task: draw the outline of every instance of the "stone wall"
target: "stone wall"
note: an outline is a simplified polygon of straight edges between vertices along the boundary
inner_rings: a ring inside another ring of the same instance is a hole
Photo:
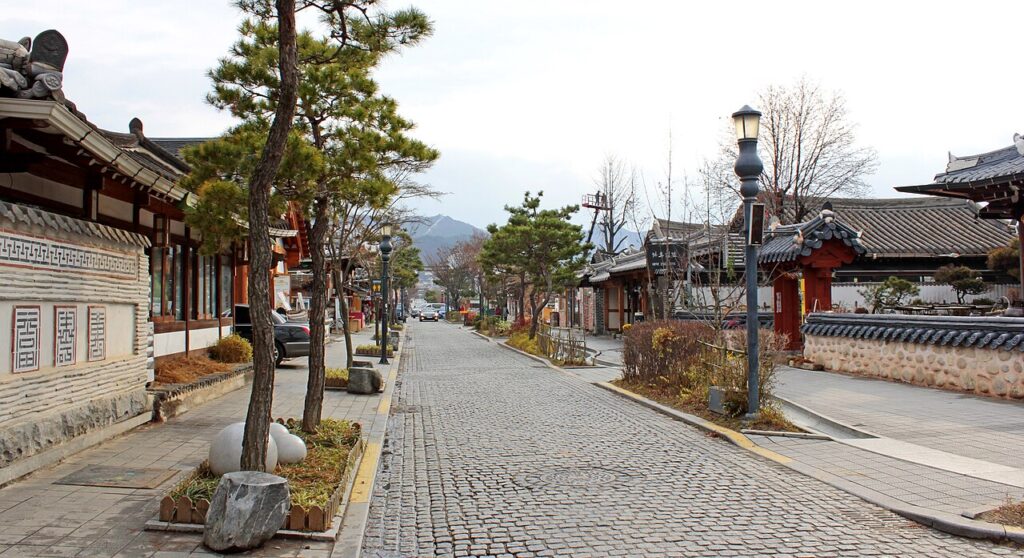
[[[145,238],[132,233],[0,201],[0,468],[86,433],[147,413],[151,406],[145,391],[151,332],[148,321],[149,301],[149,269]]]
[[[927,386],[959,390],[992,396],[1019,399],[1024,398],[1024,354],[1017,350],[994,349],[981,347],[969,347],[835,336],[805,335],[804,357],[831,370]]]

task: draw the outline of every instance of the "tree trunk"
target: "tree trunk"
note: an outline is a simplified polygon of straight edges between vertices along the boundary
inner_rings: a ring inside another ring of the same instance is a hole
[[[315,432],[321,421],[325,381],[325,346],[326,328],[325,319],[327,299],[327,272],[325,250],[328,233],[330,228],[329,209],[329,199],[322,198],[315,201],[315,221],[310,232],[310,248],[312,264],[312,284],[310,296],[309,324],[311,340],[308,361],[308,378],[304,404],[302,425],[303,431],[310,433]]]
[[[538,305],[538,302],[532,294],[530,298],[531,314],[531,320],[529,332],[529,339],[534,339],[537,333],[539,326],[539,316],[540,312],[543,308],[543,305]]]
[[[292,126],[296,105],[298,81],[297,54],[294,0],[276,0],[278,18],[281,83],[277,108],[261,158],[251,178],[249,197],[249,231],[252,252],[249,279],[249,293],[250,311],[253,327],[253,380],[242,446],[241,469],[263,471],[265,466],[273,397],[275,366],[273,355],[274,339],[271,311],[269,271],[272,263],[271,240],[269,233],[269,202],[272,184],[283,156],[287,136]]]
[[[336,270],[334,272],[334,282],[336,286],[336,291],[338,294],[340,311],[342,322],[342,329],[344,334],[346,347],[346,368],[351,368],[353,364],[352,334],[350,329],[349,316],[350,309],[344,291],[343,273]]]

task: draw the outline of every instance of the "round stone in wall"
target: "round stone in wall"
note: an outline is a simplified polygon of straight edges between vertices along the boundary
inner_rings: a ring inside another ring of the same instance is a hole
[[[244,421],[230,425],[221,430],[214,438],[211,443],[208,458],[210,470],[215,474],[220,475],[241,470],[240,464],[245,426]],[[265,463],[265,471],[272,471],[276,468],[278,461],[278,449],[273,437],[268,435],[268,445]]]

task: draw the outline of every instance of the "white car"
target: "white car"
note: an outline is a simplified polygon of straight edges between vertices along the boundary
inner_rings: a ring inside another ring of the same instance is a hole
[[[430,308],[425,308],[420,311],[419,317],[419,322],[428,321],[438,321],[438,313],[434,309]]]

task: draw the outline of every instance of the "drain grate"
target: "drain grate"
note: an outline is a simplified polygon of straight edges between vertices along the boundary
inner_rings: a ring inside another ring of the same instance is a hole
[[[155,489],[180,471],[175,470],[119,467],[96,465],[90,465],[74,472],[54,482],[56,484],[138,489]]]

